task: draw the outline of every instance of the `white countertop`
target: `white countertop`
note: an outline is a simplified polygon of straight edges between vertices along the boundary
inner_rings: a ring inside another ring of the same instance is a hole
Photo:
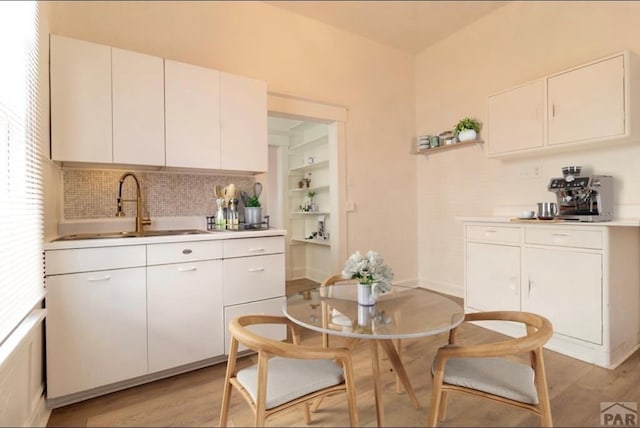
[[[513,221],[514,218],[493,216],[489,216],[485,217],[456,217],[456,220],[464,222],[502,223],[507,223],[517,225],[521,225],[526,224],[530,225],[561,226],[577,226],[592,227],[596,226],[603,227],[614,227],[623,226],[640,227],[640,218],[619,219],[605,222],[594,222],[564,221],[549,221],[519,220]]]
[[[160,236],[138,237],[126,237],[107,238],[49,242],[45,242],[44,246],[44,250],[50,250],[103,247],[118,246],[124,246],[181,242],[234,239],[263,237],[272,236],[281,236],[286,234],[286,230],[282,229],[268,229],[266,230],[244,231],[211,231],[201,234],[176,235]]]

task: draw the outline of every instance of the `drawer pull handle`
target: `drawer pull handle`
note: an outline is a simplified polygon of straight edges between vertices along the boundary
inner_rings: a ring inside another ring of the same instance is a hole
[[[266,250],[263,248],[250,248],[249,247],[248,252],[263,252]]]
[[[190,249],[185,249],[181,252],[186,255],[193,253],[192,252],[192,250]]]
[[[193,266],[189,267],[184,267],[178,268],[179,273],[180,272],[184,272],[195,271],[197,270],[197,268],[196,266]]]
[[[248,269],[248,272],[261,272],[265,270],[263,267],[259,267],[257,268],[252,268]]]
[[[485,229],[485,234],[488,235],[492,235],[498,232],[495,230],[487,229],[486,231]]]
[[[104,281],[111,279],[111,275],[103,275],[105,276],[97,277],[88,277],[87,280],[91,282]]]
[[[570,235],[566,233],[565,233],[553,233],[552,236],[557,237],[566,237]]]

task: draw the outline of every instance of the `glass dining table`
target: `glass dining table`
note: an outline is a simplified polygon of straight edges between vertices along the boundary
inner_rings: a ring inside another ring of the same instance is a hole
[[[414,407],[418,408],[419,404],[412,386],[393,341],[397,339],[417,338],[435,335],[452,330],[464,320],[464,311],[461,305],[443,295],[418,287],[393,286],[390,291],[379,296],[375,305],[367,306],[357,304],[357,284],[341,284],[304,290],[287,298],[283,305],[283,311],[286,317],[300,326],[326,334],[368,341],[371,354],[372,374],[378,426],[383,426],[384,415],[380,385],[380,373],[378,353],[378,344],[382,347]]]

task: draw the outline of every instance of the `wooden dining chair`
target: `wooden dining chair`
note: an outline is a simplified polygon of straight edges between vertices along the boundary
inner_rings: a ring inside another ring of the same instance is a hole
[[[332,309],[327,308],[327,305],[323,304],[322,307],[322,313],[323,325],[325,328],[332,324],[343,325],[347,323],[351,326],[351,320]],[[337,274],[328,277],[320,283],[320,287],[324,287],[334,285],[345,285],[357,283],[357,280],[343,278],[342,274]],[[323,347],[328,348],[329,346],[329,334],[322,332],[322,341]],[[357,340],[348,341],[348,347],[352,349]]]
[[[551,338],[553,331],[550,321],[543,317],[532,313],[505,311],[467,313],[463,322],[496,320],[517,322],[526,325],[526,334],[521,337],[507,339],[499,342],[470,345],[461,345],[456,342],[456,335],[458,328],[451,330],[448,345],[438,349],[432,366],[433,385],[427,426],[435,427],[438,421],[444,421],[447,404],[447,394],[453,390],[489,399],[532,412],[540,417],[540,426],[552,427],[552,420],[543,355],[543,346]],[[515,357],[527,355],[527,363],[521,362]]]
[[[245,315],[237,318],[230,322],[231,343],[223,393],[222,405],[219,426],[223,427],[227,425],[229,407],[232,390],[236,388],[252,409],[255,419],[255,426],[264,426],[266,418],[276,413],[303,404],[305,423],[310,423],[310,414],[309,403],[322,397],[342,392],[346,393],[349,416],[351,426],[358,426],[358,420],[351,354],[347,348],[325,348],[300,345],[298,327],[285,317],[264,315]],[[293,343],[286,343],[266,338],[249,329],[259,324],[284,324],[289,328]],[[238,347],[240,343],[258,353],[258,364],[237,371],[237,359]]]

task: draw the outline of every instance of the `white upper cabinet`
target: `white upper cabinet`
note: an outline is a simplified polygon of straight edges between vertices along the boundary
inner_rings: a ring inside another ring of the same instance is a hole
[[[50,44],[51,114],[52,160],[104,163],[112,163],[112,128],[111,47],[54,35],[51,35]]]
[[[547,113],[549,126],[548,131],[548,141],[550,145],[576,142],[590,140],[625,136],[625,110],[624,59],[622,54],[612,58],[575,69],[549,78],[548,83],[549,108]]]
[[[221,124],[222,146],[222,170],[239,170],[259,172],[268,171],[267,112],[267,91],[265,82],[222,72],[221,77]]]
[[[251,172],[266,172],[268,167],[267,118],[267,94],[265,82],[215,70],[61,36],[51,35],[51,109],[52,159],[58,161],[129,165],[146,165]]]
[[[528,84],[490,96],[488,100],[488,151],[490,156],[505,153],[542,147],[544,143],[544,88],[543,81],[539,80]]]
[[[634,54],[623,52],[549,76],[541,79],[488,97],[488,156],[493,157],[502,157],[577,147],[590,143],[624,139],[629,141],[633,127],[631,123],[631,110],[638,110],[639,97],[631,98],[631,86],[637,83],[638,67],[630,65]]]
[[[164,148],[164,80],[163,59],[161,58],[115,48],[112,48],[113,119],[113,162],[119,164],[164,165],[165,161]]]
[[[165,106],[166,146],[166,166],[217,169],[221,168],[220,151],[220,72],[215,70],[169,60],[165,60]]]

